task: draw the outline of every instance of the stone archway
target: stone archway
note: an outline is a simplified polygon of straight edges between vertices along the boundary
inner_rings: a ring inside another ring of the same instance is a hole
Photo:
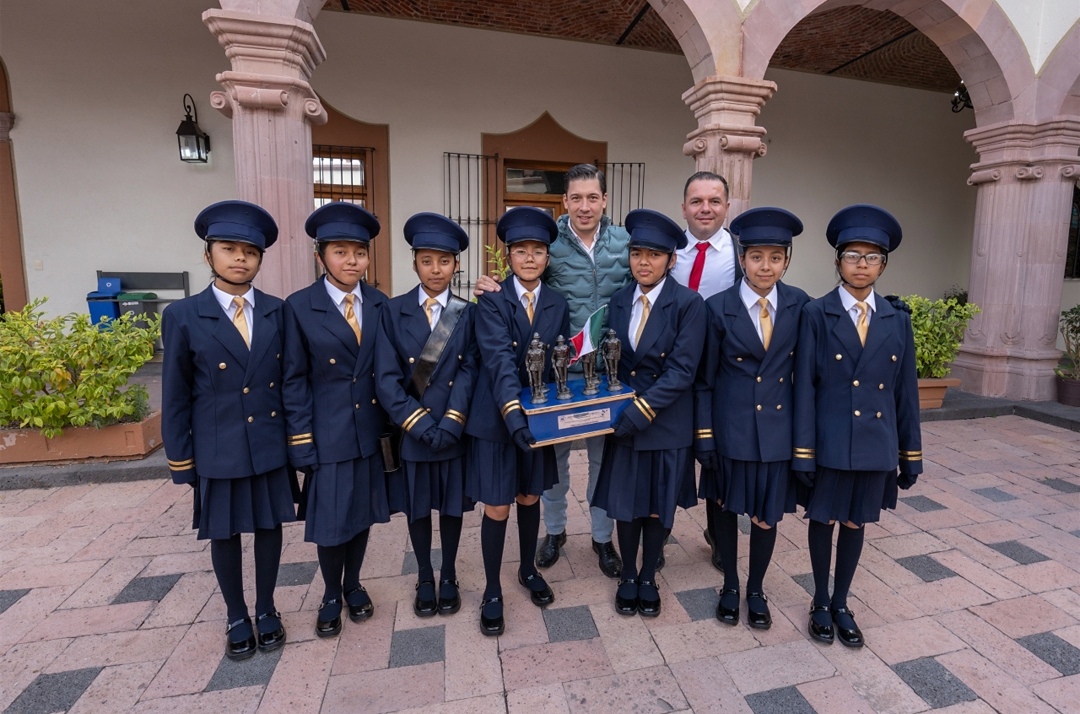
[[[1077,21],[1061,40],[1042,68],[1039,78],[1039,90],[1036,102],[1036,117],[1041,118],[1048,118],[1056,116],[1080,116],[1080,60],[1080,21]]]

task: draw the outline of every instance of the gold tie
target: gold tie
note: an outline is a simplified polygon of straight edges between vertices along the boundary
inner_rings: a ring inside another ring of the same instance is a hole
[[[760,306],[759,321],[763,346],[767,352],[771,339],[773,328],[768,308],[768,302],[766,298],[761,298],[757,301]]]
[[[350,293],[345,298],[346,306],[344,316],[346,320],[352,329],[356,336],[358,344],[361,340],[361,329],[354,310],[355,295]]]
[[[232,299],[236,309],[233,319],[233,323],[240,333],[246,345],[250,348],[250,339],[247,319],[244,312],[245,298],[237,296]]]
[[[857,331],[862,345],[865,346],[868,330],[868,303],[861,301],[856,301],[856,307],[860,310],[856,326]]]
[[[642,306],[642,310],[640,320],[635,335],[633,347],[636,349],[640,341],[646,323],[650,313],[650,304],[647,296],[641,294],[640,299]]]
[[[531,324],[534,319],[534,295],[532,291],[523,292],[523,295],[527,301],[526,309],[527,315]]]
[[[425,301],[424,308],[430,327],[433,328],[435,324],[433,318],[433,308],[438,302],[437,298],[428,297]]]

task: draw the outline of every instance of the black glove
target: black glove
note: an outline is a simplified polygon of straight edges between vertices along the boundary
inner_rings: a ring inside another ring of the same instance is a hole
[[[795,476],[796,479],[808,488],[813,488],[814,485],[815,473],[811,471],[803,471],[791,469],[791,474]]]
[[[454,446],[458,443],[458,438],[450,432],[442,428],[436,427],[436,433],[432,439],[430,446],[431,450],[435,452],[439,452],[450,448]]]
[[[613,437],[618,438],[624,438],[630,436],[636,432],[637,428],[627,413],[624,411],[618,417],[614,425]]]
[[[433,446],[434,439],[436,438],[438,431],[438,426],[432,426],[420,435],[419,440],[426,446],[435,450]]]
[[[900,489],[907,490],[914,486],[918,478],[918,474],[913,474],[899,473],[897,480],[897,484]]]
[[[715,471],[720,469],[718,451],[714,449],[712,450],[695,450],[695,457],[701,465],[703,470],[710,470]]]
[[[911,308],[905,301],[898,296],[894,295],[886,295],[885,300],[896,310],[904,312],[910,315],[911,313]]]
[[[512,437],[515,444],[518,448],[528,453],[533,450],[533,445],[537,442],[528,427],[521,427],[513,433]]]

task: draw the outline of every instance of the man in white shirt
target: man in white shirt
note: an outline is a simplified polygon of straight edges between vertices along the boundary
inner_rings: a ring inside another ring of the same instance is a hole
[[[682,210],[687,226],[688,246],[677,251],[677,261],[670,274],[676,281],[700,293],[705,299],[730,287],[742,278],[742,274],[733,237],[724,226],[730,204],[727,181],[720,175],[707,171],[700,171],[689,177],[684,187]],[[712,550],[711,564],[721,570],[720,554],[710,536],[719,508],[715,501],[706,500],[708,527],[705,531],[705,538]]]

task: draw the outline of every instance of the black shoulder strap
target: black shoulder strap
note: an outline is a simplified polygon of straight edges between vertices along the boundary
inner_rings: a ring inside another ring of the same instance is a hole
[[[425,391],[430,382],[430,378],[446,346],[449,339],[465,310],[468,302],[456,296],[451,295],[447,305],[442,311],[439,319],[426,342],[423,348],[417,364],[411,376],[413,385],[417,392],[418,398],[422,398]]]

